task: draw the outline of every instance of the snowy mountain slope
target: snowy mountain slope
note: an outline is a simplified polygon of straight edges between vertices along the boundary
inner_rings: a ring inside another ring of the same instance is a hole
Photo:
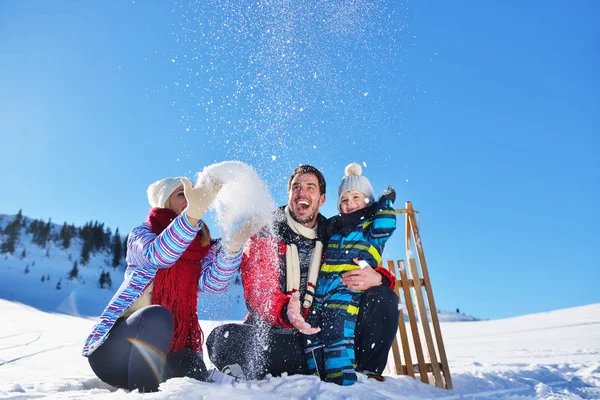
[[[168,398],[187,399],[282,399],[446,399],[600,399],[600,304],[508,319],[459,323],[441,323],[455,389],[451,391],[436,388],[406,376],[387,376],[384,382],[368,380],[361,376],[357,384],[350,387],[341,387],[307,376],[289,376],[235,384],[234,386],[203,383],[187,378],[172,379],[162,384],[158,393],[150,394],[129,393],[109,387],[95,377],[84,357],[80,356],[81,345],[93,324],[93,319],[44,312],[16,303],[0,299],[0,398],[7,399],[41,398],[64,399],[116,399],[123,398],[164,399]],[[221,322],[200,321],[206,335]]]
[[[25,228],[21,228],[14,253],[0,254],[0,298],[20,302],[44,311],[58,312],[79,316],[96,316],[100,314],[123,280],[125,261],[117,268],[112,267],[112,253],[107,250],[92,253],[87,264],[81,264],[83,240],[77,236],[72,239],[69,248],[64,249],[59,242],[51,240],[41,247],[33,242],[33,235],[27,232]],[[232,284],[226,296],[203,294],[199,296],[199,317],[203,319],[242,319],[247,312],[243,299],[243,290],[238,279],[236,284]],[[109,273],[112,281],[112,288],[100,288],[99,280],[102,272]],[[15,217],[0,214],[0,228],[4,229]],[[78,264],[78,278],[69,280],[69,275],[76,260]],[[57,235],[62,225],[51,224],[51,233]],[[7,235],[0,234],[0,243]],[[23,217],[27,223],[31,223],[31,219]],[[56,288],[60,281],[60,289]]]

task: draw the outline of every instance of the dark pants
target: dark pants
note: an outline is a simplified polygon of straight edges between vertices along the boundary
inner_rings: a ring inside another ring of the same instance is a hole
[[[106,341],[95,351],[89,357],[89,362],[92,369],[99,378],[110,385],[131,390],[138,389],[143,392],[157,391],[160,382],[172,377],[189,376],[203,381],[207,372],[200,353],[196,353],[189,349],[167,354],[172,339],[173,329],[173,320],[171,312],[162,306],[154,305],[142,308],[125,319],[119,319],[113,327]]]
[[[276,328],[269,324],[263,323],[257,325],[243,324],[229,324],[217,327],[212,331],[207,340],[207,346],[210,359],[217,368],[221,369],[226,366],[236,363],[240,365],[248,379],[261,379],[267,374],[278,376],[285,372],[289,374],[307,374],[303,336],[296,330]],[[368,290],[362,295],[355,333],[355,350],[357,370],[374,374],[381,374],[387,362],[387,357],[396,333],[399,317],[397,296],[391,289],[379,286]]]

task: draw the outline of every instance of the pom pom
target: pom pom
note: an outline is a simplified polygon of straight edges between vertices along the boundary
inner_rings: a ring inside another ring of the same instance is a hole
[[[345,176],[350,176],[355,175],[353,176],[358,176],[362,175],[362,167],[357,163],[351,163],[345,167]]]

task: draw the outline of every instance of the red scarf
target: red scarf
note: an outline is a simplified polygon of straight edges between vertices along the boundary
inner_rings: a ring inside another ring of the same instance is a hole
[[[196,352],[202,352],[203,334],[198,321],[197,308],[200,275],[201,269],[200,260],[204,258],[210,249],[210,242],[202,246],[201,239],[200,231],[172,267],[159,269],[154,280],[154,288],[152,294],[152,304],[158,304],[168,309],[173,314],[174,330],[169,352],[175,352],[190,346]],[[158,235],[177,217],[176,213],[166,208],[152,208],[148,216],[148,221],[154,233]]]

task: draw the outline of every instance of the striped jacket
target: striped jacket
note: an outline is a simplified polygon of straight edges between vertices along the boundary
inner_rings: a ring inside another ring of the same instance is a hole
[[[125,273],[125,279],[98,319],[90,334],[85,342],[82,353],[86,357],[92,353],[105,341],[117,319],[125,313],[142,295],[144,291],[154,279],[158,269],[171,267],[187,248],[202,227],[202,221],[197,228],[191,225],[184,214],[180,214],[159,236],[155,234],[147,222],[133,229],[128,238],[127,265]],[[211,248],[205,258],[201,262],[201,270],[199,288],[201,292],[214,293],[223,293],[237,270],[242,258],[241,251],[234,255],[228,255],[226,251],[221,251],[220,239],[211,240]]]
[[[373,267],[379,267],[381,263],[381,257],[385,244],[396,228],[396,216],[390,200],[382,200],[374,217],[366,220],[355,227],[351,233],[344,237],[340,233],[336,233],[331,236],[325,251],[325,260],[319,272],[316,294],[320,298],[342,285],[340,280],[342,273],[361,268],[353,262],[353,258],[366,261]]]

